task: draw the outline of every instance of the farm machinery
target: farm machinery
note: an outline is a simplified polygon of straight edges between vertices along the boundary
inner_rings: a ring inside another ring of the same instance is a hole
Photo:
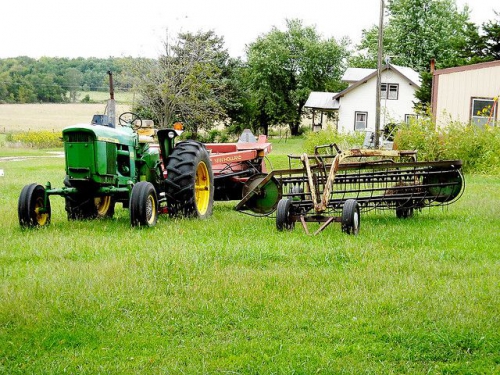
[[[174,143],[182,131],[178,123],[171,129],[154,130],[152,121],[142,119],[134,113],[126,112],[119,116],[119,124],[95,121],[91,124],[83,124],[67,127],[62,131],[66,168],[63,188],[53,188],[50,182],[43,186],[33,182],[22,189],[18,202],[18,216],[21,227],[38,227],[48,225],[51,220],[50,196],[57,195],[64,197],[68,220],[90,219],[114,216],[115,203],[122,203],[124,208],[129,208],[131,226],[155,226],[159,213],[167,213],[171,216],[206,218],[211,215],[214,199],[233,199],[236,193],[240,199],[246,179],[265,171],[264,157],[271,149],[271,145],[261,138],[258,142],[240,142],[233,144],[203,144],[192,140]]]
[[[463,193],[465,184],[461,169],[461,160],[445,161],[417,161],[416,151],[408,151],[361,149],[341,150],[334,144],[315,147],[314,155],[289,155],[289,169],[275,170],[268,174],[254,175],[247,183],[243,198],[234,209],[259,216],[269,216],[275,212],[276,226],[279,231],[292,230],[299,221],[309,235],[308,222],[319,222],[319,227],[313,234],[317,234],[334,222],[340,222],[342,231],[348,234],[358,234],[360,226],[360,211],[366,211],[375,209],[394,210],[398,218],[406,218],[412,216],[414,211],[426,207],[447,205],[456,201]]]

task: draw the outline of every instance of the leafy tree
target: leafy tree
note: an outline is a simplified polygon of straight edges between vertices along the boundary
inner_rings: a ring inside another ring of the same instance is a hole
[[[80,89],[82,77],[82,73],[76,68],[70,68],[66,70],[64,75],[65,81],[65,87],[69,94],[69,98],[70,102],[76,102],[78,92]]]
[[[466,6],[461,12],[457,8],[455,0],[389,0],[388,9],[390,16],[390,25],[391,31],[389,40],[390,45],[383,47],[403,65],[411,67],[418,71],[428,70],[430,62],[433,58],[440,63],[448,65],[452,64],[461,56],[457,46],[463,45],[466,35],[467,23],[469,19],[469,12]]]
[[[384,55],[388,57],[392,63],[410,67],[422,74],[422,85],[417,94],[419,102],[417,107],[425,110],[430,100],[431,87],[430,60],[435,59],[437,68],[442,68],[464,64],[466,60],[464,54],[467,45],[477,34],[477,26],[469,22],[469,11],[467,6],[460,11],[457,7],[455,0],[388,0],[387,11],[388,15],[383,34]],[[378,27],[374,26],[368,30],[364,30],[362,41],[358,47],[358,51],[364,52],[351,61],[362,66],[376,67]]]
[[[345,66],[345,59],[348,55],[347,48],[348,40],[343,40],[339,43],[334,39],[322,40],[314,27],[303,27],[301,20],[287,20],[287,30],[283,32],[274,27],[268,34],[258,38],[256,42],[249,45],[247,53],[249,74],[248,79],[252,105],[254,109],[254,118],[266,134],[270,125],[289,124],[292,134],[297,134],[302,116],[302,109],[311,91],[335,91],[341,87],[340,78]]]
[[[248,70],[244,62],[240,58],[236,59],[230,58],[223,68],[223,77],[226,95],[221,98],[221,103],[227,116],[225,125],[230,127],[228,131],[239,134],[244,129],[253,127],[252,121],[254,112],[251,103],[250,94],[246,85],[248,74]]]
[[[224,120],[226,115],[222,104],[226,94],[223,76],[223,67],[229,58],[229,54],[223,47],[223,39],[215,35],[212,31],[195,33],[180,33],[175,43],[165,40],[163,54],[156,60],[141,60],[134,66],[135,74],[138,78],[137,87],[141,97],[141,106],[150,110],[161,127],[168,126],[175,121],[183,121],[187,130],[191,131],[195,139],[199,129],[209,129],[218,121]]]
[[[496,20],[492,20],[484,24],[483,25],[483,29],[485,33],[486,43],[486,48],[485,55],[491,57],[496,60],[500,60],[500,12],[494,12],[495,16],[496,16]]]

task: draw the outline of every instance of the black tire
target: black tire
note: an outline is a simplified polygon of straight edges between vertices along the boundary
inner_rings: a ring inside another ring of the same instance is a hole
[[[290,214],[292,207],[292,201],[287,198],[282,198],[278,203],[276,211],[276,227],[278,231],[289,230],[294,229],[295,225],[295,221],[291,220]]]
[[[18,202],[18,216],[20,225],[25,228],[32,227],[42,227],[50,224],[51,214],[51,207],[49,198],[46,199],[46,205],[44,208],[45,194],[45,189],[43,186],[33,183],[34,184],[26,185],[22,190]]]
[[[115,200],[113,196],[106,196],[92,197],[88,195],[76,194],[65,197],[65,208],[67,212],[68,220],[82,220],[100,218],[111,218],[114,216]],[[67,187],[73,187],[67,175],[64,180],[64,185]]]
[[[166,166],[167,176],[165,183],[165,187],[167,196],[167,207],[170,216],[174,217],[178,216],[195,217],[202,219],[209,217],[212,213],[214,196],[214,187],[213,174],[209,155],[203,144],[195,141],[185,141],[177,144],[172,153],[168,158]]]
[[[152,184],[146,181],[141,181],[134,185],[131,192],[129,205],[131,225],[134,227],[137,226],[142,226],[151,227],[157,224],[158,212],[158,202],[156,190]]]
[[[399,218],[404,219],[409,218],[413,216],[414,210],[412,201],[406,201],[408,202],[400,203],[398,202],[395,209],[396,213],[396,217]]]
[[[356,235],[359,233],[360,221],[360,211],[358,203],[355,199],[347,199],[343,206],[341,220],[341,226],[342,232],[349,234]]]
[[[65,197],[65,209],[67,213],[68,220],[82,220],[95,219],[97,216],[97,209],[93,197],[84,196],[78,195],[73,195]]]

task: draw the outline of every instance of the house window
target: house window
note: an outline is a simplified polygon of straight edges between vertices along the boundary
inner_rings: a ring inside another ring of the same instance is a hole
[[[493,125],[496,119],[497,111],[497,103],[493,99],[483,98],[472,98],[472,104],[471,119],[471,123],[480,127],[482,127],[487,124]]]
[[[397,84],[386,83],[382,83],[381,86],[381,99],[396,100],[398,99],[399,85]]]
[[[418,115],[412,114],[405,114],[405,123],[409,125],[412,120],[415,121],[418,117]]]
[[[367,127],[367,117],[368,113],[366,112],[355,112],[355,119],[354,130],[357,131],[362,131],[366,129]]]

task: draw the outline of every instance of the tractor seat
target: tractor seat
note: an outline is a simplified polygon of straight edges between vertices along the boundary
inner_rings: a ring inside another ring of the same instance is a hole
[[[142,120],[142,127],[137,130],[137,132],[139,136],[139,142],[142,143],[154,143],[154,138],[155,134],[154,123],[152,120]]]

